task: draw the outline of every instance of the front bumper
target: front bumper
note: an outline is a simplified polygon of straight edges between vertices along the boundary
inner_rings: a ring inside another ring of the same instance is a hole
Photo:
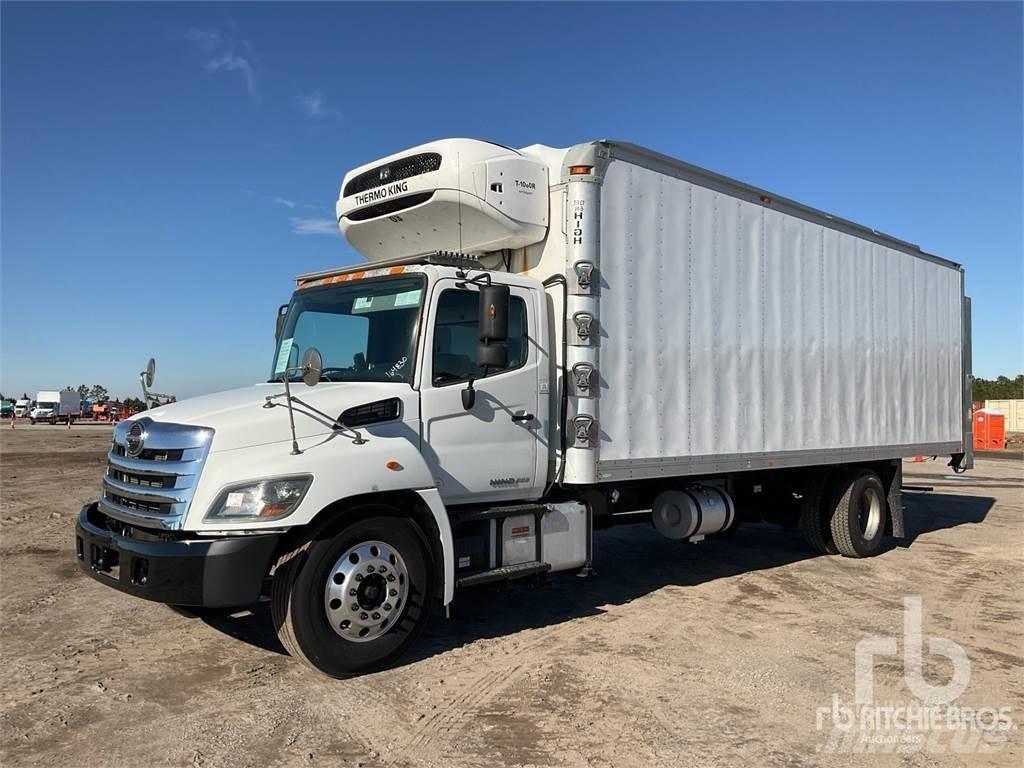
[[[246,605],[257,601],[281,534],[267,534],[213,538],[177,538],[167,534],[127,525],[103,515],[93,503],[82,507],[76,525],[76,553],[81,571],[98,581],[121,591],[150,600],[184,606],[229,607]]]

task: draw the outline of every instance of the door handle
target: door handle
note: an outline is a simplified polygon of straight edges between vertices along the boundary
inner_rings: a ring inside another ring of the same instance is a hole
[[[535,419],[534,414],[523,411],[514,413],[511,417],[512,422],[522,422],[531,421]]]

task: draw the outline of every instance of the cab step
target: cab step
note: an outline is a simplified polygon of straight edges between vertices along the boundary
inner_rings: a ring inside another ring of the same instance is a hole
[[[530,561],[517,564],[503,566],[490,570],[468,575],[457,580],[457,587],[469,587],[494,582],[525,578],[546,573],[552,568],[550,564],[537,561]]]
[[[508,517],[531,514],[539,517],[550,511],[547,506],[540,504],[521,504],[514,505],[490,507],[452,512],[452,519],[460,523],[467,523],[495,519],[503,519]]]

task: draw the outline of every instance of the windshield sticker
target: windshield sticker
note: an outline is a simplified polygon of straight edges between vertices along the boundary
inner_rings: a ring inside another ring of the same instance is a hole
[[[404,356],[386,371],[386,375],[391,378],[396,377],[405,366],[408,361],[408,356]]]
[[[421,291],[420,289],[416,289],[400,293],[396,295],[394,305],[395,307],[404,306],[417,305],[420,303]]]
[[[293,344],[293,338],[287,338],[282,341],[280,347],[275,367],[275,375],[282,373],[286,370]]]

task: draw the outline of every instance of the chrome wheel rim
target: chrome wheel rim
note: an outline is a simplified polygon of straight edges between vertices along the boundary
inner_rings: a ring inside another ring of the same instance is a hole
[[[867,488],[862,492],[859,517],[860,529],[865,539],[870,540],[876,536],[881,525],[882,517],[882,502],[876,488]]]
[[[343,639],[353,642],[367,642],[377,639],[391,629],[397,621],[405,604],[409,588],[408,570],[399,552],[393,546],[374,540],[359,543],[344,552],[329,572],[324,595],[324,608],[329,625]]]

